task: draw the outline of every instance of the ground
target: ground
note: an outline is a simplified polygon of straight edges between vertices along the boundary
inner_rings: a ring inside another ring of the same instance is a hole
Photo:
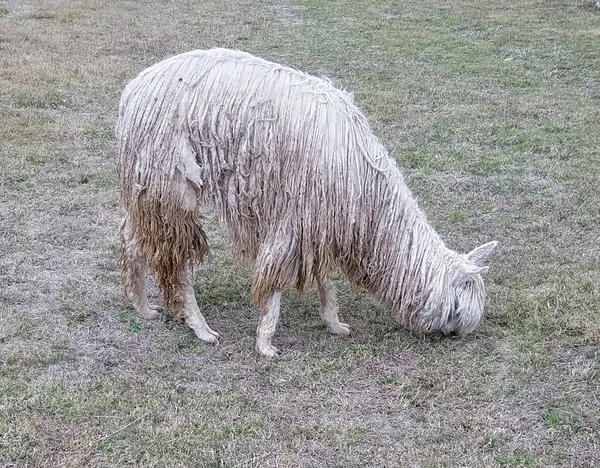
[[[406,0],[302,1],[197,0],[159,1],[75,0],[19,1],[0,2],[0,466],[393,467],[600,466],[600,281],[599,234],[600,14],[591,0],[518,0],[506,2]],[[208,218],[211,258],[196,270],[196,295],[210,325],[224,337],[216,348],[197,341],[189,328],[168,319],[149,323],[135,317],[124,300],[116,266],[115,233],[122,214],[116,182],[114,125],[120,90],[139,71],[165,57],[187,50],[217,46],[237,48],[326,77],[352,92],[380,138],[403,169],[406,180],[432,224],[450,247],[463,252],[494,238],[500,242],[487,277],[488,304],[485,318],[474,334],[459,340],[415,336],[399,328],[386,311],[338,278],[342,318],[355,332],[348,338],[331,337],[319,320],[316,295],[286,291],[280,327],[273,342],[284,351],[279,360],[258,358],[252,349],[258,313],[249,296],[251,272],[233,262],[219,220]]]

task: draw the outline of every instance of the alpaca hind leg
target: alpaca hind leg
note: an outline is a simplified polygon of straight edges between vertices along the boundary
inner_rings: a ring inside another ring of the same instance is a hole
[[[325,279],[319,278],[317,280],[320,302],[320,316],[327,325],[330,332],[334,334],[343,335],[348,335],[351,331],[350,327],[346,324],[339,321],[338,312],[338,308],[335,287],[330,278]]]
[[[217,343],[220,336],[217,332],[213,331],[208,325],[198,306],[194,293],[190,268],[186,267],[182,273],[181,304],[180,302],[181,311],[186,323],[194,332],[200,340],[211,343]]]
[[[277,291],[270,294],[267,299],[265,305],[262,310],[257,329],[256,349],[259,354],[268,357],[276,357],[280,353],[278,349],[271,344],[272,339],[276,329],[280,313],[281,296],[281,292]]]
[[[121,276],[127,298],[131,301],[135,311],[139,316],[145,319],[158,319],[160,307],[148,304],[147,286],[146,284],[147,270],[146,259],[139,248],[132,230],[130,218],[126,216],[121,225],[119,232],[120,255],[119,262]]]

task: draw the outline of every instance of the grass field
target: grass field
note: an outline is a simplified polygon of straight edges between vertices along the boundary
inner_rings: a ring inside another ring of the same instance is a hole
[[[600,14],[591,0],[433,1],[184,0],[162,1],[71,0],[27,1],[0,0],[0,466],[394,467],[484,467],[600,467],[600,195]],[[397,327],[388,313],[338,278],[342,317],[355,331],[349,338],[330,337],[319,319],[316,295],[287,291],[275,344],[285,352],[279,360],[259,359],[252,350],[258,314],[249,297],[251,273],[233,262],[218,220],[210,219],[211,260],[196,271],[196,297],[210,325],[224,337],[217,348],[199,342],[188,328],[167,319],[150,323],[134,317],[124,300],[116,265],[115,233],[122,214],[116,186],[114,125],[121,87],[145,67],[177,52],[214,46],[237,47],[318,75],[326,75],[350,91],[404,171],[408,183],[432,223],[450,247],[464,252],[493,238],[500,242],[486,281],[489,299],[485,318],[475,333],[462,340],[417,337]]]

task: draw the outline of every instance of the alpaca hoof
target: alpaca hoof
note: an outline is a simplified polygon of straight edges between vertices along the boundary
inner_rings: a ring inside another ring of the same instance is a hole
[[[334,325],[330,325],[329,328],[330,333],[338,335],[346,336],[350,334],[351,333],[351,329],[348,324],[343,323],[339,323]]]
[[[137,310],[137,315],[142,318],[148,320],[155,320],[159,318],[160,314],[160,310],[161,310],[159,306],[151,305],[149,307],[143,308],[138,311]]]
[[[267,343],[257,343],[256,346],[256,351],[262,356],[272,358],[277,357],[281,354],[280,353],[279,349],[272,345]]]

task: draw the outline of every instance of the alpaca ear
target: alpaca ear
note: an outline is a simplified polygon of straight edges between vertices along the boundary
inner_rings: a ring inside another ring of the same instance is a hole
[[[498,241],[492,241],[478,247],[473,250],[467,255],[467,259],[471,262],[478,267],[482,267],[487,258],[498,245]],[[479,272],[484,274],[484,271]]]

